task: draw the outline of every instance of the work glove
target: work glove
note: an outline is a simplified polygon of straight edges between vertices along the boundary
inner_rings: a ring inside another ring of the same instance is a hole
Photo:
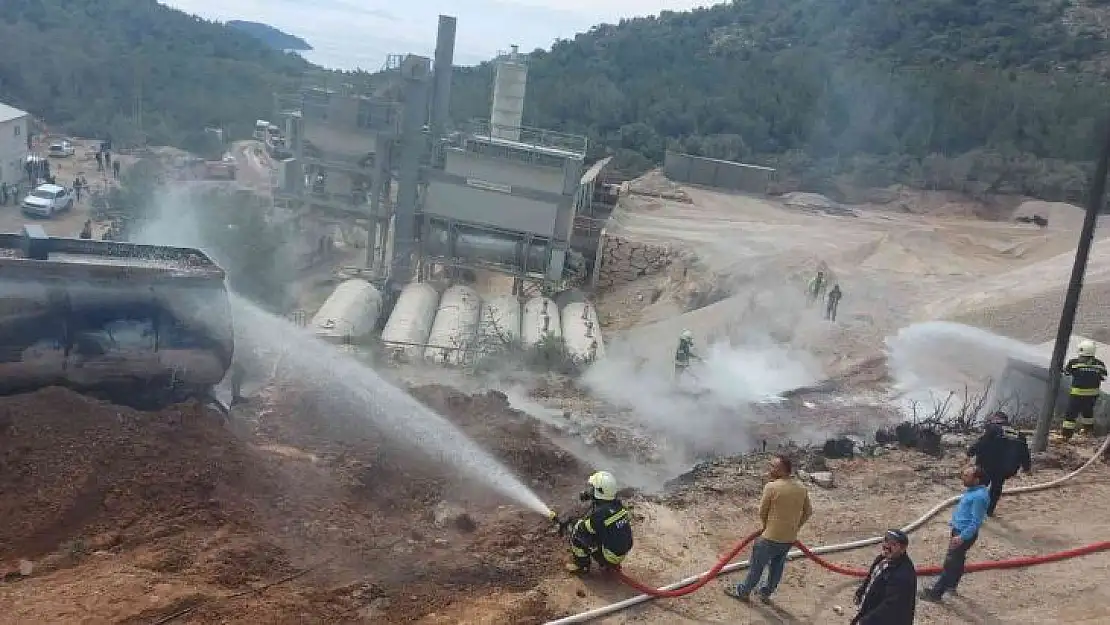
[[[563,537],[569,532],[575,523],[574,519],[570,519],[560,520],[557,516],[554,520],[556,527],[558,536]]]

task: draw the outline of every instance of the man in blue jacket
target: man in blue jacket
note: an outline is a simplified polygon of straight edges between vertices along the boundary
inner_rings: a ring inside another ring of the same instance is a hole
[[[977,540],[979,530],[987,515],[987,510],[990,504],[990,496],[987,488],[984,484],[985,472],[980,466],[968,466],[963,471],[961,477],[965,490],[954,510],[949,524],[951,529],[949,546],[943,564],[943,571],[931,589],[921,590],[920,598],[932,602],[939,602],[945,592],[956,589],[964,572],[967,553]]]

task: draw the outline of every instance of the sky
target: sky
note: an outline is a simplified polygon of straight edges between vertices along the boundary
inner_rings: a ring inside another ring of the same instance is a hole
[[[716,0],[306,0],[160,0],[165,4],[202,17],[222,21],[237,19],[261,22],[305,39],[316,49],[302,54],[310,61],[334,69],[379,69],[390,53],[413,53],[431,56],[434,49],[438,14],[458,17],[455,58],[456,65],[474,65],[516,44],[526,51],[549,47],[556,39],[570,38],[600,22],[615,22],[621,18],[655,14],[664,10],[682,10],[714,4]]]

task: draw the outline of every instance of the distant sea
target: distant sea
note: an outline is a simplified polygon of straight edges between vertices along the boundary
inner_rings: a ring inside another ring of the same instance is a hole
[[[547,48],[559,37],[570,37],[589,28],[597,19],[584,14],[489,0],[412,0],[386,3],[380,0],[187,0],[161,0],[164,4],[210,19],[222,21],[238,19],[264,23],[307,41],[315,49],[297,52],[312,63],[335,69],[380,69],[390,53],[413,53],[433,56],[439,13],[458,16],[455,58],[456,65],[474,65],[491,58],[500,50],[507,50],[512,43],[527,51],[540,47]]]

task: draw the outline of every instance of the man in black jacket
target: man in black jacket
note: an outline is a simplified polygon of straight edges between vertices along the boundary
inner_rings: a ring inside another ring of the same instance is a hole
[[[872,564],[868,574],[856,592],[855,597],[859,610],[850,625],[913,625],[916,605],[916,573],[914,564],[907,553],[909,538],[902,530],[893,529],[887,531],[882,542],[881,553]]]
[[[1031,456],[1027,442],[1021,434],[1010,426],[1008,415],[1001,411],[997,411],[988,420],[985,433],[969,447],[967,454],[969,458],[974,456],[976,464],[983,469],[989,482],[990,503],[987,512],[987,516],[994,516],[995,510],[1002,493],[1005,480],[1015,476],[1020,468],[1027,474],[1031,473]]]

